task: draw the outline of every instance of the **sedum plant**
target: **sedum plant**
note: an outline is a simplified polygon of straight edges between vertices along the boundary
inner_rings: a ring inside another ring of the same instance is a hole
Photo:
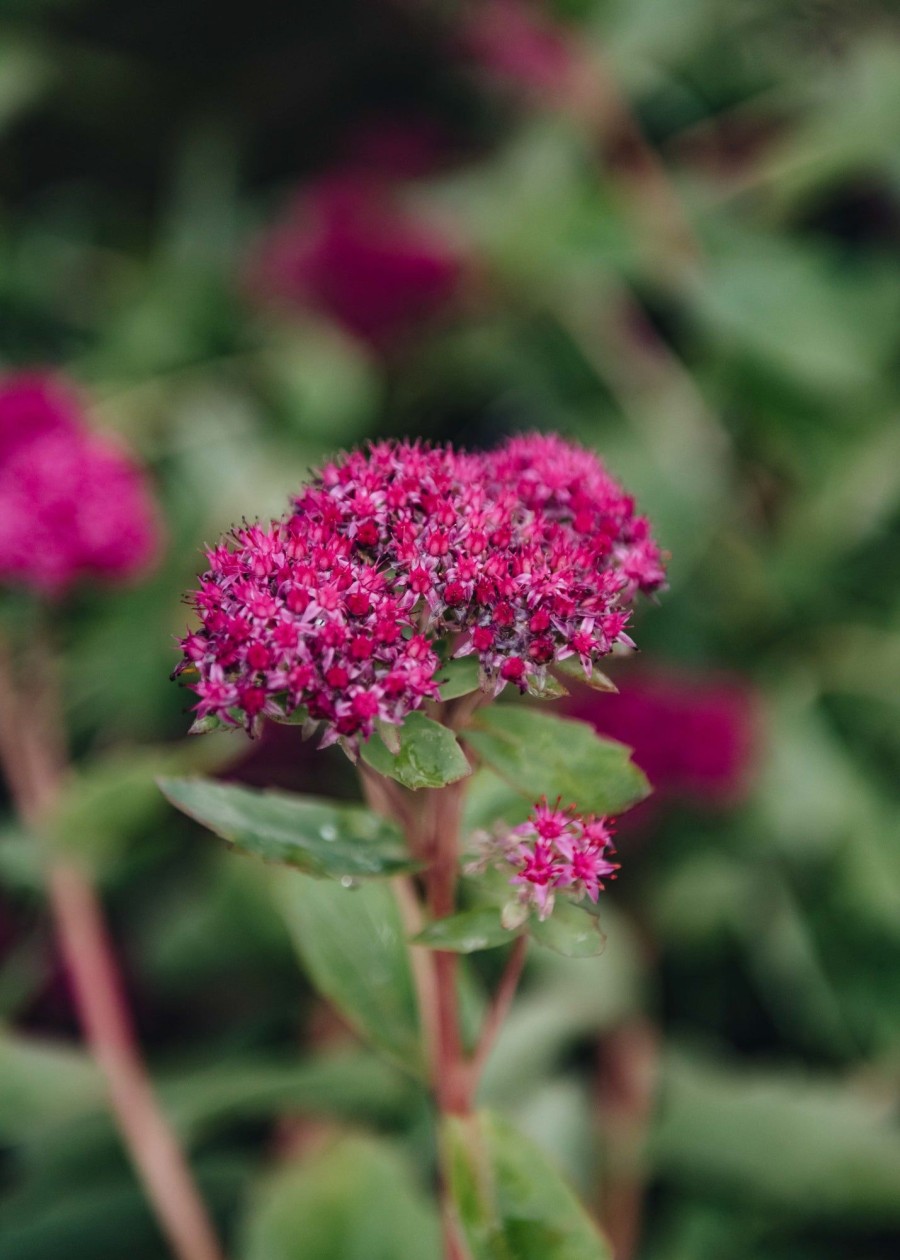
[[[208,554],[208,567],[191,599],[199,624],[182,639],[183,659],[176,670],[196,694],[194,732],[229,726],[255,735],[265,720],[298,723],[323,746],[339,743],[358,768],[365,806],[195,779],[163,780],[168,799],[242,851],[295,870],[276,873],[276,889],[313,982],[360,1034],[427,1084],[439,1118],[440,1184],[445,1257],[602,1257],[609,1253],[596,1227],[546,1160],[501,1118],[477,1110],[479,1079],[516,989],[529,941],[578,957],[602,948],[595,908],[605,881],[615,876],[613,816],[646,796],[649,787],[624,746],[532,702],[561,697],[573,676],[608,691],[597,665],[611,652],[631,649],[632,601],[664,584],[663,559],[646,520],[594,455],[555,436],[525,435],[484,454],[392,441],[349,453],[324,466],[299,493],[285,517],[266,526],[244,525]],[[494,948],[507,953],[493,997],[473,1020],[470,980],[460,956]]]

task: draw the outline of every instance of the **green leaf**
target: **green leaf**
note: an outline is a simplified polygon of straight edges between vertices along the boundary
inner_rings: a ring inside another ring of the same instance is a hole
[[[320,878],[360,878],[390,875],[415,868],[399,832],[388,822],[362,807],[334,804],[326,800],[280,792],[262,791],[200,778],[168,779],[159,779],[159,787],[170,802],[187,815],[199,821],[242,852],[269,861],[288,865]]]
[[[70,1149],[68,1169],[38,1170],[5,1194],[0,1219],[0,1253],[18,1260],[52,1260],[56,1257],[89,1257],[93,1260],[111,1260],[122,1255],[122,1239],[127,1239],[128,1260],[157,1260],[164,1254],[158,1229],[144,1195],[131,1172],[114,1161],[122,1159],[115,1144],[105,1161],[89,1162],[82,1149]],[[246,1158],[217,1155],[203,1157],[194,1164],[198,1187],[213,1216],[221,1223],[233,1210],[253,1169]]]
[[[188,730],[188,735],[192,736],[208,734],[212,732],[233,732],[236,728],[229,725],[216,714],[208,714],[194,720]]]
[[[424,1070],[417,1004],[404,927],[391,889],[385,882],[368,882],[351,889],[337,883],[313,881],[289,870],[272,883],[299,955],[315,987],[328,998],[360,1035],[418,1076]]]
[[[270,1179],[250,1212],[245,1243],[239,1252],[240,1260],[440,1260],[440,1242],[437,1215],[414,1180],[409,1166],[390,1143],[355,1136],[342,1138],[318,1156],[281,1170]]]
[[[160,1082],[160,1096],[177,1131],[190,1142],[205,1141],[220,1128],[249,1119],[270,1118],[288,1110],[314,1116],[336,1117],[357,1124],[394,1125],[409,1118],[421,1096],[410,1078],[370,1051],[356,1047],[298,1059],[241,1057],[207,1063],[201,1071],[185,1070]]]
[[[551,668],[557,673],[561,673],[571,679],[597,691],[614,694],[618,693],[618,688],[609,677],[594,666],[590,675],[586,677],[583,670],[578,656],[573,656],[561,661],[556,661]]]
[[[441,701],[447,701],[471,693],[479,688],[480,680],[480,666],[477,656],[470,655],[462,658],[452,659],[438,669],[437,676],[440,686]]]
[[[541,1150],[499,1116],[486,1112],[474,1117],[447,1117],[442,1131],[448,1160],[450,1188],[459,1222],[473,1260],[612,1260],[612,1251],[569,1186]]]
[[[394,779],[412,790],[429,787],[439,788],[462,778],[472,771],[453,731],[417,712],[412,712],[407,717],[401,731],[399,752],[394,756],[377,734],[360,748],[363,760],[380,774]]]
[[[492,829],[494,825],[501,821],[511,827],[525,822],[534,803],[523,797],[521,793],[486,766],[475,770],[466,787],[462,828],[463,835],[467,836],[476,831]]]
[[[596,917],[585,909],[559,896],[551,914],[544,922],[533,917],[528,930],[537,943],[566,957],[575,958],[584,958],[596,956],[603,952],[606,941]]]
[[[879,1223],[896,1227],[900,1222],[900,1138],[892,1106],[882,1097],[822,1073],[818,1078],[789,1071],[733,1070],[709,1060],[673,1055],[665,1064],[657,1123],[650,1144],[651,1159],[667,1180],[689,1190],[722,1195],[751,1209],[797,1213],[819,1226],[828,1221]]]
[[[164,814],[165,807],[157,788],[157,776],[182,771],[187,767],[184,752],[152,748],[120,750],[98,757],[67,776],[57,806],[43,827],[47,838],[58,849],[76,853],[100,873],[106,872],[132,841]]]
[[[102,1079],[97,1068],[83,1052],[67,1045],[4,1030],[0,1036],[0,1137],[6,1140],[17,1140],[28,1137],[37,1129],[103,1106],[105,1096]]]
[[[575,803],[584,813],[611,814],[622,812],[648,795],[650,788],[645,776],[630,759],[630,749],[618,742],[600,737],[588,723],[560,718],[527,705],[510,704],[493,706],[481,711],[464,737],[482,760],[523,794],[533,800],[545,795],[551,802],[560,796],[564,804]]]
[[[567,687],[551,672],[545,671],[542,678],[538,680],[534,678],[529,679],[527,683],[527,693],[535,698],[547,700],[558,699],[570,695]]]
[[[467,953],[493,948],[511,943],[518,934],[503,927],[497,909],[489,907],[469,910],[432,922],[413,939],[414,943],[445,951]]]

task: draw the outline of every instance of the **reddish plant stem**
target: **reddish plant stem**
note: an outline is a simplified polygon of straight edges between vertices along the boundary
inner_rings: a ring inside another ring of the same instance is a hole
[[[434,1098],[440,1115],[470,1116],[481,1073],[511,1004],[524,963],[527,946],[526,937],[516,939],[472,1055],[467,1057],[460,1030],[457,981],[458,955],[449,951],[428,951],[411,944],[409,950]],[[363,793],[373,810],[393,819],[406,833],[412,853],[424,863],[424,908],[412,880],[398,878],[392,882],[407,936],[415,936],[423,926],[424,909],[432,921],[449,917],[455,912],[460,827],[465,787],[464,782],[425,792],[422,811],[414,810],[402,789],[360,765]],[[440,1201],[444,1260],[471,1260],[460,1232],[441,1144]],[[463,724],[468,714],[460,713]]]
[[[482,1073],[511,1006],[526,959],[528,939],[524,934],[517,938],[508,957],[506,965],[484,1021],[477,1045],[468,1065],[470,1099],[474,1099]]]
[[[114,1119],[163,1232],[178,1260],[222,1260],[222,1253],[180,1145],[157,1102],[137,1044],[102,907],[91,880],[74,860],[54,856],[47,863],[48,892],[58,938],[83,1033],[104,1080]],[[52,693],[52,664],[46,654],[36,675],[44,684],[31,707],[16,693],[10,656],[5,644],[0,644],[0,760],[18,813],[27,826],[37,832],[58,801],[65,772],[61,752],[61,717]]]
[[[613,1032],[600,1042],[598,1060],[598,1100],[605,1140],[607,1173],[604,1183],[600,1214],[617,1260],[631,1260],[637,1254],[640,1242],[645,1184],[643,1155],[657,1084],[659,1049],[659,1034],[646,1019],[636,1019]]]
[[[457,982],[457,955],[451,951],[432,951],[437,1007],[437,1044],[433,1082],[439,1109],[446,1114],[466,1114],[470,1108],[463,1048],[459,1025]],[[464,789],[457,783],[430,792],[426,812],[426,834],[424,848],[429,862],[425,877],[428,909],[432,920],[445,918],[453,914],[455,910],[459,832]]]
[[[457,955],[446,951],[432,951],[431,966],[435,1012],[434,1049],[432,1064],[432,1085],[437,1107],[442,1116],[469,1114],[471,1103],[468,1074],[459,1023],[457,980]],[[458,783],[427,793],[422,833],[411,842],[427,863],[424,879],[428,913],[432,920],[447,917],[455,912],[459,833],[465,785]],[[450,1188],[448,1171],[442,1156],[440,1171],[440,1202],[444,1260],[469,1260],[468,1250],[461,1236]]]

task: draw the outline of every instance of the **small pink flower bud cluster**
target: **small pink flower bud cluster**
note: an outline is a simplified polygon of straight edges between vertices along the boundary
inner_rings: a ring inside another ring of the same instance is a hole
[[[629,645],[627,604],[638,590],[652,591],[664,580],[659,551],[632,502],[591,453],[553,437],[531,436],[512,439],[496,451],[477,455],[407,442],[383,442],[328,464],[296,500],[288,521],[237,531],[232,545],[215,549],[194,601],[203,626],[183,641],[185,663],[197,669],[198,714],[253,728],[260,715],[285,716],[305,705],[311,720],[327,723],[326,739],[368,737],[378,720],[399,724],[408,711],[437,696],[435,641],[448,640],[455,655],[478,654],[484,689],[498,693],[509,681],[521,689],[543,690],[549,665],[577,655],[586,673],[617,644]]]
[[[59,596],[80,580],[91,578],[122,580],[136,576],[150,563],[158,547],[158,521],[142,473],[115,441],[87,430],[78,402],[66,387],[47,375],[22,373],[0,381],[0,583],[27,586],[49,596]]]
[[[559,892],[576,902],[586,898],[595,903],[604,885],[602,880],[615,877],[619,865],[611,861],[614,819],[580,815],[575,806],[560,809],[560,799],[551,807],[545,798],[541,798],[525,823],[500,836],[488,839],[484,861],[469,868],[475,870],[489,863],[504,869],[511,865],[515,870],[509,882],[518,888],[517,902],[523,914],[533,907],[542,921],[552,913],[556,896]]]

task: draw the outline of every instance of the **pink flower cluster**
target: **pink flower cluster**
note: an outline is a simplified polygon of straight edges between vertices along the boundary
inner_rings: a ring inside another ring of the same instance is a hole
[[[361,340],[380,350],[437,313],[451,300],[461,280],[462,264],[457,250],[443,235],[405,209],[393,181],[363,167],[350,167],[315,183],[299,196],[281,224],[274,227],[262,244],[251,267],[251,287],[288,305],[319,309]]]
[[[0,583],[24,585],[49,596],[59,596],[80,580],[93,577],[120,580],[134,577],[151,562],[159,543],[157,518],[142,473],[115,441],[87,430],[77,401],[69,389],[45,374],[23,372],[0,381]]]
[[[493,843],[493,857],[500,865],[511,864],[516,872],[509,881],[518,888],[518,905],[528,908],[535,907],[541,921],[551,914],[557,893],[563,893],[572,900],[579,901],[586,897],[593,902],[597,901],[604,879],[614,878],[619,867],[611,861],[614,820],[595,816],[580,816],[575,806],[560,809],[560,799],[551,807],[543,797],[535,806],[526,822],[508,832]]]
[[[210,716],[230,725],[244,724],[252,731],[264,716],[282,719],[302,710],[310,724],[325,722],[324,744],[372,733],[378,721],[399,725],[408,712],[439,693],[434,677],[439,661],[429,641],[416,631],[412,613],[416,598],[393,589],[388,574],[360,557],[353,539],[336,533],[329,522],[296,516],[265,529],[255,526],[235,530],[231,545],[221,545],[208,554],[210,567],[193,599],[203,627],[182,640],[184,659],[175,673],[194,666],[200,679],[191,685],[201,699],[195,709],[200,721]]]
[[[557,437],[531,435],[512,439],[495,451],[476,454],[406,442],[383,442],[326,465],[295,501],[292,516],[266,530],[247,527],[209,555],[210,566],[193,601],[203,626],[184,640],[185,663],[197,669],[198,714],[253,728],[259,715],[286,716],[302,706],[328,725],[327,739],[370,735],[377,720],[398,724],[408,711],[437,696],[435,641],[446,640],[454,656],[478,655],[483,689],[497,692],[510,682],[522,689],[544,690],[549,665],[577,655],[585,672],[618,644],[628,645],[629,604],[638,590],[652,591],[665,580],[659,551],[644,519],[594,455]]]

